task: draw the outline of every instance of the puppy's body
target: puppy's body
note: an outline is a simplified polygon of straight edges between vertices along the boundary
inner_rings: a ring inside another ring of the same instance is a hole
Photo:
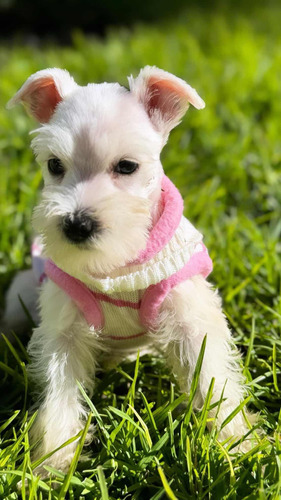
[[[101,358],[110,359],[150,344],[162,349],[182,389],[188,391],[203,338],[207,333],[207,342],[196,401],[196,407],[202,406],[212,378],[215,382],[212,403],[219,401],[223,393],[224,399],[218,415],[218,426],[240,404],[243,394],[240,360],[222,312],[220,299],[204,278],[208,273],[204,267],[191,266],[195,272],[181,276],[160,298],[149,295],[148,307],[152,299],[159,304],[151,322],[145,324],[145,331],[128,338],[112,334],[112,319],[111,334],[105,335],[106,326],[96,323],[90,307],[85,307],[73,292],[77,283],[82,283],[84,296],[95,293],[95,300],[112,303],[114,290],[110,285],[105,300],[94,287],[99,283],[116,283],[116,278],[126,271],[128,275],[143,258],[154,230],[165,211],[163,192],[163,170],[160,160],[160,153],[172,128],[177,125],[190,103],[199,109],[205,105],[194,89],[181,80],[156,68],[146,67],[134,81],[131,77],[129,91],[116,84],[89,85],[80,88],[66,72],[57,69],[41,71],[29,78],[13,99],[12,104],[21,101],[25,103],[35,118],[43,124],[33,142],[34,150],[42,166],[45,184],[42,199],[34,213],[34,226],[43,239],[45,256],[52,261],[54,272],[42,286],[40,296],[40,326],[35,329],[29,345],[32,360],[30,371],[41,389],[39,412],[33,431],[35,440],[41,440],[37,450],[38,457],[45,455],[79,432],[84,423],[86,412],[76,381],[80,381],[88,391],[92,392],[95,369]],[[168,264],[159,275],[155,272],[145,288],[161,285],[182,271],[177,265],[175,256],[171,252]],[[240,437],[247,431],[242,415],[238,413],[221,431],[221,438]],[[76,444],[72,443],[53,455],[49,460],[54,466],[66,470],[72,458]],[[183,261],[184,267],[193,258],[197,241],[192,245],[183,239],[183,245],[189,246],[189,256],[185,250]],[[156,239],[153,258],[157,260],[170,240],[158,248]],[[135,314],[146,291],[133,300],[137,305],[131,307]],[[119,307],[125,307],[124,300],[119,300]]]

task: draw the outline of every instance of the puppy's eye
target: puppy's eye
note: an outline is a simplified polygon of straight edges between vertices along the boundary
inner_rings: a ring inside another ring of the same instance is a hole
[[[48,160],[48,170],[49,172],[52,176],[61,177],[65,174],[65,170],[61,162],[58,158],[52,158]]]
[[[115,166],[114,171],[114,172],[125,175],[129,175],[136,171],[139,166],[136,162],[128,160],[120,160],[118,164]]]

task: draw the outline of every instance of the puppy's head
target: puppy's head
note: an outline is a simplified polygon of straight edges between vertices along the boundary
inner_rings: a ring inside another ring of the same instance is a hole
[[[166,72],[153,67],[145,67],[135,79],[129,77],[129,90],[116,83],[90,84],[84,87],[78,86],[68,72],[56,68],[40,71],[30,77],[9,103],[9,107],[19,102],[23,102],[33,117],[42,124],[32,142],[32,146],[43,169],[44,185],[42,200],[34,211],[34,227],[43,237],[46,254],[62,269],[85,282],[94,274],[104,274],[135,259],[146,244],[150,227],[157,218],[160,208],[159,204],[163,171],[160,161],[160,153],[167,140],[170,130],[179,123],[190,103],[199,109],[204,107],[204,102],[192,88],[182,80]]]

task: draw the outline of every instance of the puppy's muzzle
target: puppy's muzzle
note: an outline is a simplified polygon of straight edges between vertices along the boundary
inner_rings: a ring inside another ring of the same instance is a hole
[[[78,210],[72,214],[68,214],[63,217],[61,226],[63,232],[67,239],[74,243],[82,243],[86,242],[89,238],[95,235],[100,232],[101,228],[99,221],[95,218],[86,213],[84,210]]]

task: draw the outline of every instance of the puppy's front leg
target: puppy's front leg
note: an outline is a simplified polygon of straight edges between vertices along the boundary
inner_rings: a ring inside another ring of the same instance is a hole
[[[86,414],[81,394],[77,385],[77,380],[83,384],[87,389],[91,388],[94,371],[99,350],[98,339],[89,329],[80,316],[76,308],[68,297],[51,281],[45,284],[40,298],[42,314],[42,323],[34,332],[29,345],[29,351],[32,361],[30,368],[30,373],[42,394],[39,395],[40,403],[38,414],[32,430],[32,442],[40,441],[36,449],[34,459],[40,458],[53,450],[78,433],[83,427]],[[78,442],[74,442],[60,450],[50,457],[47,462],[58,469],[67,470]]]
[[[233,341],[224,316],[221,310],[221,301],[218,295],[213,291],[208,283],[201,276],[197,276],[192,279],[179,285],[172,290],[163,304],[160,319],[161,323],[160,332],[160,340],[169,347],[166,350],[168,359],[183,391],[189,391],[195,367],[204,336],[207,334],[206,348],[199,381],[199,385],[194,403],[196,408],[201,408],[213,376],[215,380],[212,403],[218,402],[223,394],[224,401],[222,402],[216,423],[219,428],[228,415],[239,405],[244,396],[243,379],[240,363],[240,355]],[[232,437],[238,438],[247,432],[248,428],[241,411],[219,432],[222,440]],[[214,417],[218,408],[211,410],[209,416]]]

